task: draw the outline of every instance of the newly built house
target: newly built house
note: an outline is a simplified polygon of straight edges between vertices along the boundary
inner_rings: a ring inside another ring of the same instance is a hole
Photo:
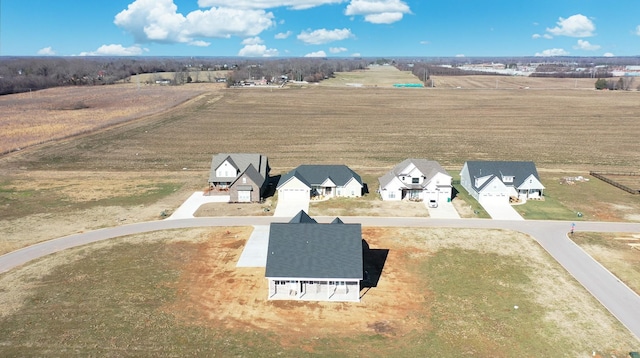
[[[424,159],[407,159],[397,165],[389,172],[379,178],[379,194],[383,200],[395,201],[402,200],[425,201],[446,202],[451,200],[452,188],[452,178],[444,168],[436,161]]]
[[[270,169],[267,157],[261,154],[243,153],[221,153],[213,156],[211,166],[209,180],[209,191],[210,195],[229,195],[229,202],[259,202],[263,197],[267,187]]]
[[[467,161],[460,172],[461,184],[468,192],[472,196],[482,205],[489,204],[503,203],[507,204],[512,200],[525,201],[531,199],[541,199],[545,188],[541,182],[535,164],[530,161]]]
[[[345,165],[301,165],[282,176],[277,187],[279,200],[302,199],[307,199],[310,197],[321,197],[325,198],[342,197],[361,197],[363,189],[363,184],[360,176]]]
[[[268,300],[290,300],[356,302],[360,301],[360,283],[363,278],[363,244],[360,224],[344,224],[338,217],[331,224],[321,224],[307,215],[304,211],[300,211],[289,223],[272,223],[270,229],[265,276],[268,281]]]

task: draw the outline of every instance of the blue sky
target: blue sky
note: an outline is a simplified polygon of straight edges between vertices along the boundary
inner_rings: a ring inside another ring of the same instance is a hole
[[[542,0],[527,2],[492,0],[481,1],[473,0],[443,1],[423,0],[99,0],[0,0],[0,56],[35,56],[42,55],[65,56],[99,55],[160,56],[345,57],[359,56],[364,57],[398,56],[419,57],[529,56],[640,56],[640,0],[603,1],[599,0]]]

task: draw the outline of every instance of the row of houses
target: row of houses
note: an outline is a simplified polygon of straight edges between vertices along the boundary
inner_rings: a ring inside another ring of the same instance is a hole
[[[282,175],[276,184],[270,180],[270,168],[268,158],[260,154],[232,153],[219,153],[212,158],[209,180],[209,193],[229,195],[231,202],[258,202],[264,198],[271,186],[275,186],[280,200],[292,200],[313,198],[358,197],[362,195],[365,187],[360,175],[345,165],[302,165]],[[530,161],[467,161],[460,172],[460,185],[481,204],[528,200],[542,198],[544,189],[534,163]],[[409,200],[440,203],[452,201],[452,178],[444,168],[436,161],[424,159],[406,159],[378,179],[378,192],[382,200],[389,201]]]
[[[268,300],[281,300],[359,302],[362,288],[375,286],[372,277],[380,278],[381,272],[366,272],[365,254],[371,250],[362,237],[361,224],[346,224],[338,218],[327,224],[320,224],[303,211],[299,211],[288,223],[271,223],[269,233],[265,277],[268,281]],[[533,162],[492,162],[470,161],[465,163],[461,172],[461,185],[481,203],[503,202],[509,204],[509,198],[518,197],[526,199],[542,197],[544,190]],[[382,200],[409,200],[450,201],[452,194],[452,178],[438,162],[424,159],[406,159],[379,178],[379,193]],[[312,197],[357,197],[362,195],[364,184],[357,173],[344,165],[302,165],[279,177],[277,188],[280,200],[308,200]],[[258,201],[268,188],[270,168],[267,157],[259,154],[223,153],[213,156],[209,181],[211,193],[228,193],[232,201],[245,202]]]

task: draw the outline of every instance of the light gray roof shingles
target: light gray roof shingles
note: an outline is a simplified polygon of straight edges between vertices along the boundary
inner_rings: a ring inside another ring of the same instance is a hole
[[[216,176],[216,169],[227,160],[233,165],[242,173],[252,164],[257,172],[263,179],[267,178],[269,171],[268,158],[263,155],[255,153],[219,153],[212,157],[211,167],[210,171],[209,182],[233,181],[236,177],[235,172],[233,177],[228,177],[220,178]]]
[[[379,178],[380,187],[382,188],[389,184],[394,178],[409,173],[401,173],[409,164],[413,164],[426,178],[427,180],[423,182],[422,186],[426,186],[428,183],[436,174],[441,173],[449,175],[447,171],[436,161],[424,159],[409,158],[398,164],[389,172]]]

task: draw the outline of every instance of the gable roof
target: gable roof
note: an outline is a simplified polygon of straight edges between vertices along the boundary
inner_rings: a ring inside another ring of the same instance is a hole
[[[317,223],[317,221],[310,217],[304,210],[300,210],[300,212],[293,217],[289,222],[290,223]]]
[[[482,188],[490,183],[492,178],[485,181],[480,186],[476,187],[475,182],[475,178],[479,178],[489,176],[494,176],[501,181],[503,176],[508,176],[513,177],[513,183],[504,183],[508,186],[519,187],[532,174],[539,182],[540,179],[534,162],[530,161],[467,161],[466,164],[470,177],[471,185],[478,191],[482,190]]]
[[[343,186],[348,183],[351,179],[355,179],[362,186],[362,181],[360,176],[348,167],[345,165],[302,165],[283,175],[280,179],[277,188],[280,188],[284,183],[288,182],[291,178],[296,177],[304,183],[311,187],[315,185],[320,185],[329,179],[338,186]]]
[[[407,173],[401,172],[411,164],[412,164],[424,175],[426,179],[421,186],[426,186],[433,177],[439,173],[441,173],[450,176],[446,170],[436,161],[424,159],[409,158],[398,164],[389,172],[378,179],[381,187],[387,186],[395,178]]]
[[[231,185],[233,186],[240,178],[242,175],[246,175],[249,179],[251,181],[257,185],[260,188],[266,179],[259,173],[258,172],[252,164],[250,164],[243,173],[241,173]]]
[[[209,182],[228,181],[229,178],[236,178],[236,174],[232,177],[226,177],[218,178],[216,175],[216,169],[223,163],[227,161],[242,173],[246,171],[251,164],[257,172],[263,179],[263,182],[267,177],[270,169],[268,163],[268,158],[264,155],[253,153],[220,153],[213,156],[212,159],[210,173]]]
[[[330,224],[308,223],[271,223],[270,230],[265,277],[271,278],[344,279],[363,279],[363,256],[361,228],[361,224]]]

